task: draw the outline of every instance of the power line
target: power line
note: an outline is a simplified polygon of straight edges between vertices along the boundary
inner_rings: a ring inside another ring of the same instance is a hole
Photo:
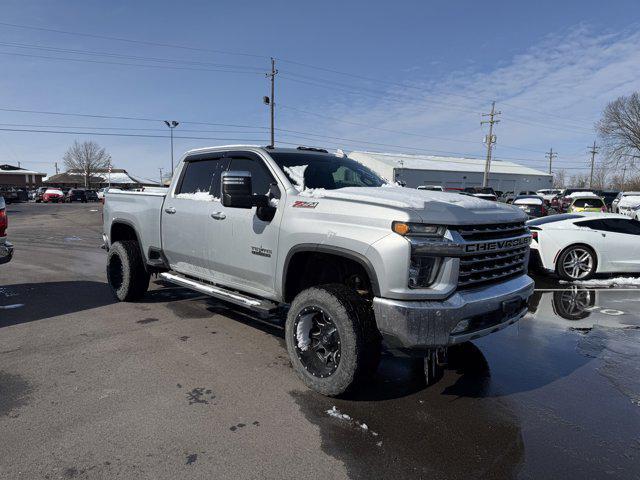
[[[42,55],[28,54],[13,52],[6,52],[0,51],[0,54],[5,55],[10,55],[23,57],[38,58],[48,60],[87,63],[93,63],[110,65],[127,66],[146,68],[166,69],[177,70],[213,72],[224,73],[249,74],[259,75],[263,73],[259,72],[254,72],[239,70],[203,68],[185,67],[166,65],[140,64],[107,61],[103,60],[97,60],[73,58],[54,57]]]
[[[267,59],[268,57],[264,55],[259,55],[242,52],[236,52],[224,50],[201,48],[190,46],[141,40],[120,37],[116,37],[104,35],[70,31],[65,30],[34,26],[4,22],[0,22],[0,25],[15,28],[44,31],[54,33],[86,37],[91,38],[124,42],[151,46],[173,48],[187,50],[238,56],[244,56],[256,58]]]

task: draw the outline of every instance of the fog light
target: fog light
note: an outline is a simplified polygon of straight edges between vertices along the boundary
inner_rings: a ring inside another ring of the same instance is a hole
[[[425,288],[429,286],[434,282],[438,272],[441,261],[441,258],[426,256],[418,256],[412,255],[409,268],[409,288]]]
[[[469,319],[465,319],[461,321],[456,325],[456,327],[450,332],[453,334],[461,333],[468,330],[470,326],[470,321]]]

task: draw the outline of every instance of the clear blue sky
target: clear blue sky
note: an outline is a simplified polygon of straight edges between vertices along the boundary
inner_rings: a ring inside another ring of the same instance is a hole
[[[594,2],[576,1],[499,2],[451,1],[342,2],[177,1],[51,1],[4,0],[0,23],[0,108],[179,120],[176,136],[211,137],[207,139],[175,139],[176,155],[189,148],[226,143],[267,143],[268,110],[260,101],[268,92],[268,56],[278,57],[277,128],[305,133],[278,132],[276,139],[287,142],[363,150],[484,155],[480,115],[495,98],[502,113],[496,156],[544,169],[544,152],[552,147],[559,152],[558,165],[574,173],[585,166],[587,145],[594,141],[593,125],[607,101],[640,88],[640,58],[639,1]],[[159,167],[169,167],[169,138],[101,136],[0,131],[0,163],[15,163],[49,173],[73,139],[93,138],[110,151],[116,166],[126,168],[135,175],[157,179]],[[169,136],[161,122],[19,113],[0,110],[0,128],[115,133]],[[14,27],[18,25],[192,47],[199,51]],[[297,63],[348,73],[365,79],[303,66]],[[243,125],[239,127],[204,125],[195,122]],[[218,54],[216,50],[247,55]]]

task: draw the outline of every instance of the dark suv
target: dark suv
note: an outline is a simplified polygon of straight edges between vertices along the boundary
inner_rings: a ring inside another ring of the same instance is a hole
[[[99,200],[96,191],[92,190],[87,190],[85,191],[86,199],[87,201],[92,202],[98,202]]]
[[[70,203],[75,201],[79,201],[83,203],[87,203],[87,197],[84,189],[71,189],[66,193],[65,200],[65,201]]]

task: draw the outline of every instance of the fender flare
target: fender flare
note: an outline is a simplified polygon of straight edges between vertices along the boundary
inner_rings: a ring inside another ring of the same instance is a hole
[[[354,251],[340,247],[329,245],[308,243],[310,244],[300,244],[295,246],[289,250],[285,259],[283,269],[283,274],[281,284],[282,297],[286,299],[286,281],[291,258],[296,254],[302,252],[310,252],[325,253],[343,257],[354,261],[363,267],[369,278],[374,296],[380,296],[380,291],[379,284],[376,272],[370,260],[364,255]]]

